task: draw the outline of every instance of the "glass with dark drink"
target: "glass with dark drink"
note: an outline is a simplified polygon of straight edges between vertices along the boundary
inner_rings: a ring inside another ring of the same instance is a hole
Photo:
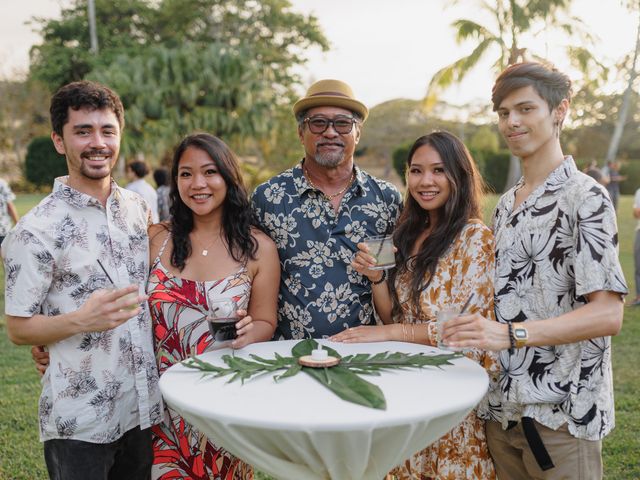
[[[207,315],[207,320],[210,333],[214,341],[217,346],[223,346],[229,343],[233,340],[237,338],[236,323],[239,319],[237,315],[238,306],[236,300],[229,298],[223,299],[219,298],[209,299],[209,309]]]

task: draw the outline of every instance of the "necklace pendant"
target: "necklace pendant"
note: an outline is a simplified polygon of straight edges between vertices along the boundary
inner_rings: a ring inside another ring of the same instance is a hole
[[[203,249],[201,254],[202,256],[206,256],[208,255],[208,251],[207,249]]]

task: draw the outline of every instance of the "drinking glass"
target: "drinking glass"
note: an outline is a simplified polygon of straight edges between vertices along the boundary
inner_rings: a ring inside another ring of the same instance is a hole
[[[393,235],[380,235],[366,238],[362,241],[368,246],[369,254],[375,258],[376,258],[377,262],[375,266],[370,268],[372,270],[380,270],[389,269],[395,266],[395,254],[393,246]]]
[[[447,321],[457,317],[461,314],[457,310],[451,309],[443,309],[437,313],[437,347],[440,349],[450,351],[457,351],[462,350],[445,345],[442,341],[442,332],[443,324]]]
[[[138,291],[134,291],[122,296],[117,300],[123,300],[127,301],[127,305],[121,309],[123,310],[134,310],[140,306],[140,305],[137,301],[139,293]],[[120,289],[121,287],[111,285],[104,288],[109,291],[114,291]]]
[[[211,336],[218,346],[228,345],[232,340],[237,339],[236,322],[240,320],[237,315],[238,305],[234,299],[228,298],[210,298],[208,302],[209,306],[206,318]]]

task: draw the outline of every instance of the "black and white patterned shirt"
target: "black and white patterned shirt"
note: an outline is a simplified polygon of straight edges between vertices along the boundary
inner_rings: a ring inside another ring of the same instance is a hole
[[[66,176],[55,180],[53,191],[18,222],[3,244],[5,272],[5,312],[16,317],[31,317],[36,314],[48,315],[54,323],[56,316],[77,310],[92,292],[110,284],[97,262],[99,258],[117,287],[137,283],[143,294],[148,275],[148,237],[149,209],[139,195],[120,188],[112,181],[110,195],[104,208],[98,200],[66,186]],[[114,442],[128,430],[137,426],[146,428],[161,421],[162,406],[153,347],[150,315],[145,301],[143,313],[109,331],[78,334],[47,346],[50,354],[50,365],[42,380],[42,391],[39,406],[41,440],[58,439],[73,439],[96,443]]]
[[[514,210],[515,191],[522,186],[522,180],[501,198],[496,208],[493,225],[496,244],[495,305],[497,320],[501,322],[528,322],[556,317],[586,305],[586,295],[600,290],[627,294],[627,288],[618,257],[618,239],[615,212],[605,189],[593,179],[579,171],[571,157],[567,157],[521,205]],[[512,356],[505,350],[500,355],[502,372],[497,384],[491,385],[489,397],[490,417],[505,424],[510,420],[518,420],[523,416],[531,417],[546,426],[555,429],[566,423],[572,436],[598,441],[614,427],[614,412],[610,337],[600,337],[569,344],[517,349]]]

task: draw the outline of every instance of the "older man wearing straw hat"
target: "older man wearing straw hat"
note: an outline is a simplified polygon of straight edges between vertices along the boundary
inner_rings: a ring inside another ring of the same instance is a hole
[[[298,135],[305,152],[300,163],[257,187],[251,199],[259,222],[275,241],[278,248],[282,270],[279,298],[277,339],[324,338],[353,326],[371,324],[374,320],[370,281],[353,270],[350,265],[357,243],[368,237],[392,232],[401,208],[401,196],[392,184],[373,177],[355,165],[353,155],[360,138],[362,126],[368,115],[368,108],[355,97],[350,86],[339,80],[325,79],[311,85],[304,96],[292,108],[298,124]]]

